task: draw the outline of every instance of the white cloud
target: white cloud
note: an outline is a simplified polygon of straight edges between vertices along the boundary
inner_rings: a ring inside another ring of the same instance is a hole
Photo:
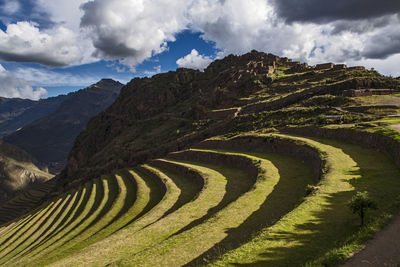
[[[81,52],[77,44],[77,35],[69,29],[62,26],[41,32],[35,23],[25,22],[19,22],[15,24],[9,24],[5,32],[0,29],[0,58],[7,61],[28,62],[35,62],[51,66],[63,66],[81,63]]]
[[[161,73],[162,69],[161,71],[161,65],[157,65],[159,66],[154,67],[152,71],[144,71],[144,73],[143,74],[148,77],[150,77],[157,74]]]
[[[18,78],[14,76],[9,72],[0,64],[0,96],[4,97],[13,98],[20,98],[37,100],[47,96],[47,91],[43,88],[39,87],[35,89],[26,81]]]
[[[74,86],[81,86],[95,83],[102,78],[100,77],[94,76],[80,75],[64,72],[61,73],[49,70],[36,68],[25,67],[21,67],[13,71],[13,75],[17,78],[25,80],[32,84],[39,86],[61,86],[65,85]]]
[[[110,60],[119,59],[121,63],[130,66],[133,71],[135,66],[147,59],[166,50],[168,41],[175,41],[175,35],[185,29],[188,23],[185,12],[191,1],[183,0],[172,0],[168,1],[160,0],[127,0],[123,1],[115,0],[99,0],[85,3],[82,7],[85,13],[81,21],[81,26],[86,29],[96,49],[96,56]]]
[[[388,20],[388,24],[384,27],[380,26],[368,31],[358,31],[344,30],[339,33],[335,30],[335,22],[322,24],[310,23],[296,23],[288,24],[278,16],[271,2],[266,0],[226,0],[222,1],[206,0],[196,0],[188,11],[191,23],[191,30],[203,33],[202,38],[208,41],[213,41],[221,51],[220,56],[224,56],[231,53],[236,54],[242,54],[254,49],[308,62],[312,64],[330,61],[337,62],[352,61],[356,63],[369,62],[366,58],[374,56],[386,57],[400,48],[400,37],[398,33],[399,17],[393,14]],[[385,74],[393,74],[396,70],[387,68]],[[389,60],[381,59],[379,64],[384,64]]]
[[[1,6],[2,9],[4,13],[9,14],[14,14],[18,12],[21,8],[21,6],[18,0],[6,0]]]
[[[187,55],[177,60],[176,62],[179,67],[185,68],[189,68],[194,69],[203,70],[213,61],[210,57],[202,55],[199,55],[198,51],[194,49],[193,49],[190,54]]]
[[[35,62],[50,66],[65,66],[86,63],[101,59],[116,60],[134,71],[137,65],[157,54],[168,50],[167,43],[175,41],[175,36],[184,30],[202,33],[203,40],[215,42],[216,47],[221,51],[217,56],[223,56],[231,53],[242,54],[254,49],[313,63],[329,61],[340,62],[350,61],[365,62],[370,58],[381,58],[381,62],[389,62],[389,56],[400,52],[399,15],[386,15],[369,20],[360,18],[356,21],[347,21],[340,17],[326,23],[302,22],[286,23],[285,19],[280,17],[273,0],[144,0],[69,0],[36,0],[36,9],[47,14],[49,18],[54,24],[48,29],[43,29],[36,25],[26,21],[8,25],[6,32],[0,31],[0,59],[11,61],[22,61]],[[192,55],[193,62],[198,59]],[[189,61],[189,57],[184,60]]]

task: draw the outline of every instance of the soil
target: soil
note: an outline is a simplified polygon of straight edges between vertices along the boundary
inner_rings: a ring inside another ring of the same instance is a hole
[[[400,124],[395,124],[390,126],[392,127],[392,128],[398,131],[400,131]]]

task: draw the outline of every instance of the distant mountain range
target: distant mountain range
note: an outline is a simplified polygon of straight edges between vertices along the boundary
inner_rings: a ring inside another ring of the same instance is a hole
[[[118,96],[123,84],[110,79],[103,79],[97,83],[86,88],[69,94],[43,100],[36,101],[17,99],[6,99],[4,98],[0,100],[0,136],[5,136],[3,139],[7,142],[16,146],[24,150],[42,162],[48,165],[51,171],[56,172],[60,171],[63,167],[74,140],[79,133],[84,129],[89,119],[111,105]]]
[[[0,137],[4,137],[33,122],[55,111],[65,99],[69,97],[66,95],[60,95],[60,96],[43,99],[36,101],[26,99],[12,98],[6,98],[0,97]]]

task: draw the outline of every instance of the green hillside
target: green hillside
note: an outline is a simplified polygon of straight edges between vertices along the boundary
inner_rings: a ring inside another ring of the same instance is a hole
[[[51,193],[46,193],[40,202],[22,216],[6,219],[0,227],[0,265],[11,266],[338,266],[360,249],[400,211],[400,133],[396,130],[399,124],[400,84],[398,80],[361,67],[351,68],[335,67],[319,70],[287,59],[253,51],[243,56],[231,56],[213,63],[203,72],[181,69],[149,78],[135,79],[124,87],[116,101],[105,111],[90,120],[86,129],[78,137],[70,154],[67,168],[53,181]],[[348,204],[358,192],[367,192],[377,207],[366,212],[365,225],[360,226],[360,218],[349,209]],[[27,195],[10,206],[29,202],[33,195]],[[395,254],[391,259],[380,259],[387,264],[400,260]]]

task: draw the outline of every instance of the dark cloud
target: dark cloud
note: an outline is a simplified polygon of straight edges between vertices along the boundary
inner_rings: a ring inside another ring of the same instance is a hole
[[[68,63],[58,59],[56,57],[49,55],[45,53],[34,53],[25,55],[21,55],[13,52],[1,51],[0,52],[0,59],[4,61],[15,62],[33,62],[41,64],[46,66],[53,67],[64,67],[69,65]]]
[[[362,33],[368,32],[378,28],[382,28],[392,23],[398,23],[393,21],[393,16],[384,16],[378,18],[358,20],[340,20],[333,23],[334,29],[331,33],[332,34],[339,34],[345,31],[348,31],[361,34]]]
[[[400,0],[329,0],[325,1],[321,0],[272,0],[272,2],[276,8],[277,14],[288,22],[304,22],[325,23],[340,20],[354,20],[375,18],[391,14],[396,14],[400,13]]]
[[[400,32],[396,31],[386,35],[377,35],[371,38],[367,44],[363,52],[363,56],[367,58],[378,59],[383,59],[388,57],[394,54],[400,53]]]

